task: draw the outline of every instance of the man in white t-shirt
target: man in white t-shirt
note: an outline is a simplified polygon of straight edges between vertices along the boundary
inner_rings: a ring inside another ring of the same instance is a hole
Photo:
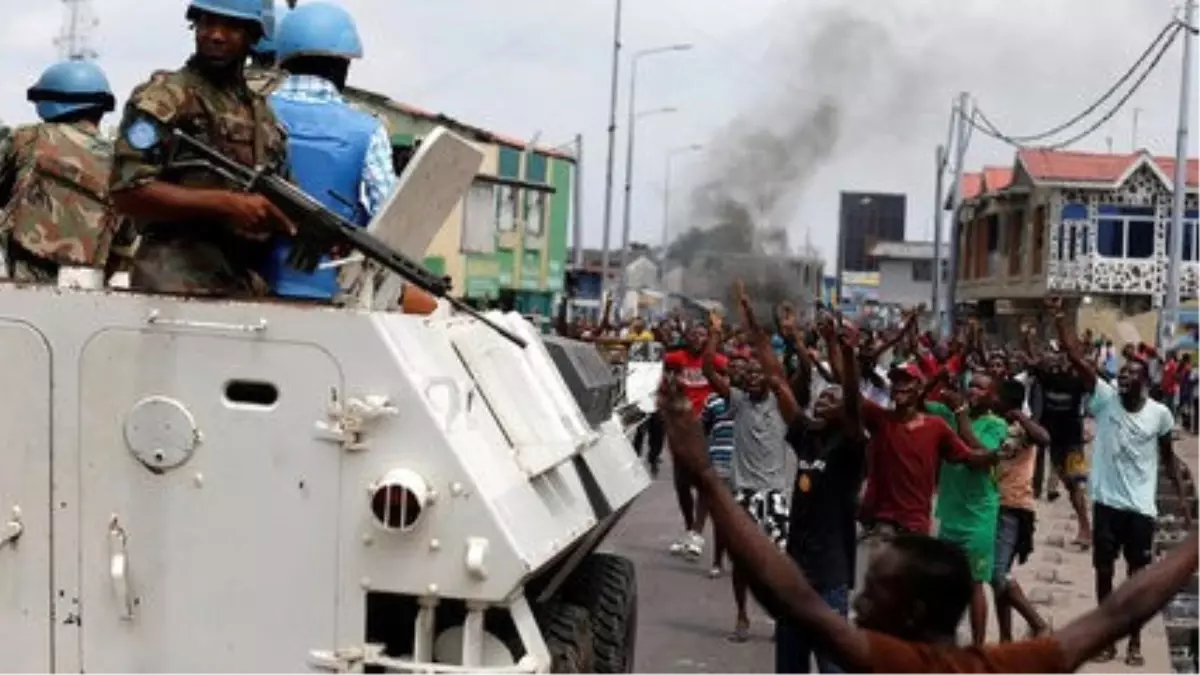
[[[1090,396],[1089,409],[1095,420],[1096,432],[1093,446],[1090,491],[1093,502],[1093,556],[1097,601],[1102,603],[1111,593],[1116,560],[1121,555],[1127,562],[1127,578],[1152,562],[1160,462],[1181,498],[1182,516],[1190,530],[1191,521],[1178,460],[1173,451],[1174,418],[1165,406],[1149,398],[1150,372],[1140,360],[1127,360],[1118,371],[1115,387],[1098,376],[1096,366],[1088,360],[1073,333],[1066,324],[1060,301],[1053,299],[1046,303],[1054,312],[1059,335]],[[1144,666],[1139,628],[1130,633],[1125,662],[1130,667]],[[1116,656],[1115,646],[1111,646],[1096,659],[1107,662]]]

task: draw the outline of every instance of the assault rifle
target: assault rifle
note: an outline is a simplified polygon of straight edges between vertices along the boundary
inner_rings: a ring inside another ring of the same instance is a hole
[[[450,295],[447,282],[407,256],[389,247],[364,229],[360,228],[329,209],[299,188],[269,169],[247,167],[227,157],[214,148],[180,130],[174,129],[169,146],[166,165],[169,169],[198,168],[217,174],[239,189],[261,195],[270,201],[295,223],[297,230],[287,262],[288,266],[310,274],[320,265],[322,256],[337,247],[352,249],[423,290],[447,302],[456,309],[478,320],[523,349],[526,341]]]

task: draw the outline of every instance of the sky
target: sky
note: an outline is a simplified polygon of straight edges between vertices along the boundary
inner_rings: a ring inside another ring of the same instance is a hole
[[[769,204],[756,218],[787,231],[794,247],[809,242],[829,261],[835,248],[839,190],[906,193],[908,240],[932,239],[935,146],[945,141],[952,99],[965,89],[999,128],[1012,135],[1036,133],[1059,124],[1087,106],[1127,68],[1178,9],[1170,0],[625,0],[611,242],[620,246],[630,55],[636,51],[686,42],[692,49],[642,58],[639,66],[635,110],[675,107],[675,113],[646,116],[638,120],[632,184],[632,240],[657,245],[663,240],[665,159],[670,150],[698,144],[704,149],[674,155],[669,195],[669,232],[705,224],[712,193],[742,195]],[[505,134],[557,145],[583,134],[584,243],[597,247],[602,239],[614,0],[340,0],[358,19],[366,54],[351,70],[350,83]],[[92,42],[120,100],[153,70],[178,68],[193,48],[181,0],[92,0]],[[60,2],[6,0],[5,20],[0,26],[0,120],[8,124],[34,121],[23,92],[59,54],[55,42],[67,11]],[[1182,60],[1181,39],[1122,111],[1074,149],[1126,152],[1135,144],[1158,154],[1174,155]],[[967,169],[1014,163],[1012,147],[973,133],[965,161]],[[1200,130],[1193,131],[1190,154],[1195,157]],[[1136,141],[1133,135],[1134,110],[1139,108]]]

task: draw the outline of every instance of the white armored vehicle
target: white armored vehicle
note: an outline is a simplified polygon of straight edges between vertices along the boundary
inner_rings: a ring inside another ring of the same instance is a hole
[[[612,414],[614,382],[594,347],[541,337],[516,313],[486,317],[526,343],[523,348],[479,319],[444,308],[426,318],[373,308],[395,280],[366,257],[369,282],[359,304],[339,307],[152,296],[104,288],[66,269],[57,287],[0,286],[0,353],[5,357],[0,466],[0,670],[21,672],[266,671],[311,672],[631,672],[638,602],[631,563],[594,550],[649,480]],[[479,167],[478,152],[440,129],[412,162],[391,205],[370,228],[379,240],[422,253],[430,235],[396,226],[411,221],[441,223]]]

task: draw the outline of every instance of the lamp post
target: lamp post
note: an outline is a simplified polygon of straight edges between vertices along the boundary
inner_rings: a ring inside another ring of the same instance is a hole
[[[628,240],[630,227],[633,160],[636,118],[657,111],[647,111],[643,113],[636,113],[636,94],[637,72],[639,62],[646,57],[690,50],[693,46],[689,42],[640,50],[634,53],[630,62],[630,85],[628,97],[627,150],[625,173],[623,215],[623,242],[621,258],[620,289],[623,293],[625,281],[624,268],[627,263],[628,253]],[[607,266],[603,271],[607,279]]]
[[[612,216],[612,200],[616,134],[616,120],[618,103],[619,73],[622,26],[622,0],[616,0],[614,10],[614,25],[609,108],[608,112],[607,149],[602,228],[601,273],[602,294],[605,287],[610,260],[610,248]]]
[[[1170,259],[1168,266],[1163,311],[1158,315],[1158,343],[1160,348],[1171,346],[1179,319],[1184,244],[1184,221],[1186,204],[1188,151],[1192,116],[1190,106],[1195,84],[1192,72],[1195,34],[1193,33],[1197,20],[1197,0],[1187,0],[1184,13],[1183,62],[1173,189],[1170,238],[1168,244]],[[1197,258],[1193,251],[1193,261]]]
[[[704,146],[700,144],[691,144],[691,145],[674,148],[666,152],[663,188],[663,217],[660,262],[658,272],[658,280],[661,285],[664,277],[669,238],[670,197],[671,183],[671,166],[674,158],[683,154],[700,151]]]
[[[619,281],[614,305],[618,308],[617,316],[620,317],[628,282],[627,273],[627,267],[629,263],[629,256],[631,232],[631,191],[632,172],[633,164],[635,130],[637,122],[643,118],[656,115],[676,113],[677,109],[673,107],[661,107],[640,112],[630,116],[628,131],[628,138],[624,211],[622,234],[622,247],[620,259]]]

